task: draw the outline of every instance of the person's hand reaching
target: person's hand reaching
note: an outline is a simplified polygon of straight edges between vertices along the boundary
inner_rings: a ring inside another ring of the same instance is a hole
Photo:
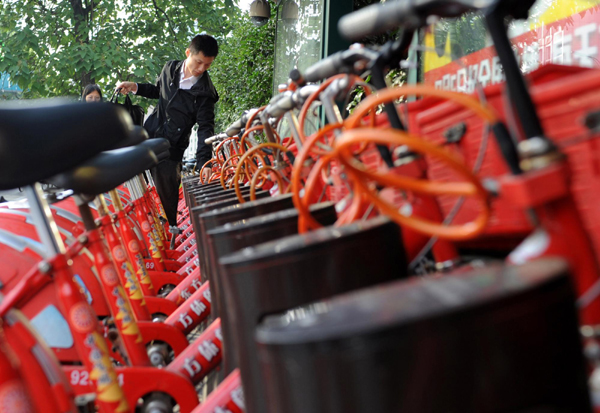
[[[133,92],[133,93],[137,93],[138,87],[136,83],[134,82],[130,82],[127,81],[123,82],[119,82],[116,87],[116,89],[120,89],[120,93],[124,95]]]

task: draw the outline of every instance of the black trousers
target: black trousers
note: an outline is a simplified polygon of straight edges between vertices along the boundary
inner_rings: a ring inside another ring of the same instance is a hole
[[[177,210],[179,199],[179,188],[181,180],[181,176],[182,162],[166,159],[160,163],[155,167],[150,170],[159,196],[161,201],[170,226],[177,226]]]

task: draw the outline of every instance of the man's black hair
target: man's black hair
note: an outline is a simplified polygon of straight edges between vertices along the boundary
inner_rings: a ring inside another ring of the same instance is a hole
[[[188,47],[189,47],[192,55],[196,54],[201,51],[206,57],[216,57],[218,53],[218,44],[216,40],[212,36],[204,34],[200,34],[195,36],[191,41]]]

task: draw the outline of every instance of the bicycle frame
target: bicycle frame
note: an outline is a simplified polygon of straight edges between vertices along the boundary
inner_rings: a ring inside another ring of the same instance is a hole
[[[102,335],[102,331],[93,310],[79,291],[79,287],[74,281],[68,265],[64,247],[49,209],[43,197],[38,183],[26,188],[26,192],[36,227],[48,254],[45,261],[24,277],[15,288],[8,293],[0,305],[0,315],[4,316],[23,296],[38,288],[41,283],[45,283],[51,276],[54,281],[62,312],[67,315],[77,350],[85,367],[90,374],[96,396],[96,404],[102,412],[126,412],[129,408],[123,391],[118,385],[116,373],[110,360],[108,349]]]

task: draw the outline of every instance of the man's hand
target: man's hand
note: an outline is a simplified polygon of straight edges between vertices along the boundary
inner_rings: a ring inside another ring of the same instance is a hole
[[[211,173],[210,169],[206,168],[203,172],[202,176],[200,177],[202,181],[203,182],[208,182],[209,178],[210,180]],[[200,170],[197,171],[200,172]]]
[[[127,82],[121,82],[117,84],[117,89],[121,89],[120,93],[125,95],[126,94],[133,92],[133,93],[137,93],[138,89],[138,85],[134,82],[130,82],[126,81]]]
[[[208,167],[204,169],[203,174],[200,178],[204,181],[208,181],[209,177],[210,179],[211,171]],[[197,161],[196,160],[195,168],[195,172],[199,174],[201,171],[204,164],[202,164]]]

